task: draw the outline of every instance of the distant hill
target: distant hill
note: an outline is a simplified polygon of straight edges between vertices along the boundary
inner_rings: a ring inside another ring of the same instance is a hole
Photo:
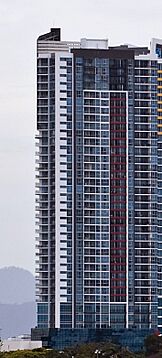
[[[1,328],[0,335],[2,338],[6,338],[16,336],[21,334],[30,333],[31,328],[35,327],[36,321],[36,317],[35,296],[35,287],[34,276],[28,271],[21,268],[13,267],[7,267],[0,269],[0,330]]]
[[[35,300],[34,293],[35,295],[35,287],[34,276],[28,271],[24,269],[16,267],[5,267],[0,269],[0,303],[9,304],[30,302]]]
[[[30,333],[32,327],[35,327],[36,323],[36,314],[35,303],[33,302],[27,302],[29,303],[19,304],[0,304],[0,330],[1,328],[0,335],[3,339],[4,338],[14,337],[23,334]]]

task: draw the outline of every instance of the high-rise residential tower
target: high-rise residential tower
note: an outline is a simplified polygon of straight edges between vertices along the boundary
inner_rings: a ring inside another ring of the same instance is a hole
[[[79,42],[61,41],[60,29],[52,29],[49,33],[39,36],[37,44],[37,128],[36,190],[37,290],[37,328],[128,328],[135,327],[141,329],[162,327],[162,107],[162,40],[153,39],[150,48],[124,45],[109,48],[107,40],[95,40],[83,39]]]

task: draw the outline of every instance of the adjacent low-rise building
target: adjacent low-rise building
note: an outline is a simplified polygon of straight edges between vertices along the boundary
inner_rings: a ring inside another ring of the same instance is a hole
[[[42,341],[31,341],[31,337],[28,335],[21,335],[23,336],[14,337],[2,340],[1,343],[0,351],[3,352],[7,351],[5,352],[20,350],[31,350],[42,347]]]

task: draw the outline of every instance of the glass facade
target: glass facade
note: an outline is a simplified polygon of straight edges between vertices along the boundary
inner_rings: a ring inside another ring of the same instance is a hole
[[[157,324],[157,300],[158,294],[157,289],[157,254],[156,247],[157,233],[156,235],[157,227],[156,207],[157,199],[156,179],[157,163],[157,106],[156,101],[157,79],[157,61],[141,60],[137,59],[135,62],[134,79],[135,85],[134,110],[134,148],[135,152],[134,159],[134,166],[135,170],[134,179],[134,197],[135,209],[134,228],[135,232],[134,245],[134,266],[134,298],[135,302],[134,307],[134,323],[137,328],[156,328]]]
[[[162,263],[162,232],[161,228],[162,220],[162,189],[161,191],[162,185],[162,135],[161,137],[162,131],[161,132],[162,124],[162,114],[161,116],[162,108],[162,103],[161,99],[162,95],[162,88],[161,84],[162,78],[162,63],[158,64],[157,78],[157,82],[158,86],[157,85],[158,93],[157,110],[158,126],[157,124],[158,130],[158,145],[157,166],[157,207],[158,211],[157,220],[157,245],[158,263],[157,261],[158,269],[158,274],[157,272],[158,278],[158,294],[159,292],[158,301],[158,324],[161,331],[162,328],[162,309],[161,311],[162,303],[162,267],[161,269]]]
[[[62,351],[66,347],[73,347],[77,346],[79,341],[79,344],[85,344],[95,342],[95,343],[110,342],[110,341],[127,348],[129,350],[137,353],[141,351],[143,352],[144,342],[147,336],[153,334],[153,330],[143,329],[121,329],[117,330],[108,328],[109,329],[89,329],[87,328],[83,329],[72,329],[74,330],[66,329],[52,329],[46,330],[36,329],[32,330],[32,340],[38,340],[42,339],[43,346],[48,347],[54,348]]]
[[[54,300],[54,292],[51,291],[54,286],[54,270],[55,272],[54,262],[51,262],[49,271],[49,257],[55,257],[55,242],[54,219],[54,210],[53,205],[55,201],[55,174],[55,162],[54,158],[55,148],[54,144],[55,114],[54,108],[55,100],[55,59],[54,58],[38,58],[37,69],[37,128],[38,132],[36,138],[36,153],[37,157],[36,162],[36,242],[37,240],[36,247],[37,251],[36,256],[36,279],[37,309],[38,325],[42,328],[48,327],[50,319],[49,296],[51,301]]]

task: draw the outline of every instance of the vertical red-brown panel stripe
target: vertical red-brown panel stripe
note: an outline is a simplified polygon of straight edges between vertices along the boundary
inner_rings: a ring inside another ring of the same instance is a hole
[[[126,203],[127,199],[126,194],[126,163],[127,159],[126,150],[127,141],[126,139],[127,135],[126,124],[126,93],[112,92],[110,95],[110,163],[110,261],[110,296],[111,302],[125,302],[126,298],[126,250],[127,246],[126,241],[127,220]]]

